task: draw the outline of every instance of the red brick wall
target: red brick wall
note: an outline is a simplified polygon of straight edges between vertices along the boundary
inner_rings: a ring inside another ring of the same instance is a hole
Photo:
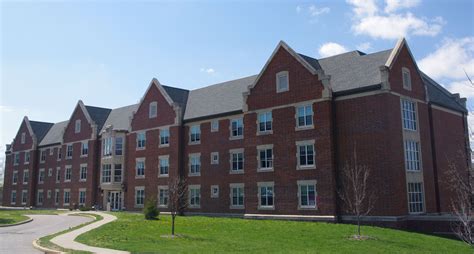
[[[12,144],[12,150],[16,152],[31,149],[33,145],[32,133],[30,134],[25,121],[22,121],[22,122],[18,131]],[[24,131],[25,135],[25,143],[21,145],[21,136]]]
[[[86,139],[90,139],[92,134],[92,128],[87,119],[84,113],[79,105],[77,105],[70,120],[67,125],[64,133],[63,142],[66,143],[84,140]],[[79,133],[75,133],[75,124],[76,120],[81,120],[81,130]]]

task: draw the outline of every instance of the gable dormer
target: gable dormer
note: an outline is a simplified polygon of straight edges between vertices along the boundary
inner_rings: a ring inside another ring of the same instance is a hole
[[[79,100],[68,122],[64,131],[63,142],[66,143],[71,142],[88,139],[95,139],[97,135],[96,136],[97,130],[97,125],[95,124],[85,106],[81,100]]]
[[[24,150],[35,149],[39,143],[46,134],[53,124],[51,123],[34,121],[30,121],[27,116],[25,116],[15,137],[12,143],[11,147],[13,151],[20,151]]]

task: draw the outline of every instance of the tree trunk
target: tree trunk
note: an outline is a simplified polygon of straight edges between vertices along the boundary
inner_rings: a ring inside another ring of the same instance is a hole
[[[172,215],[172,236],[176,235],[175,234],[175,215]]]

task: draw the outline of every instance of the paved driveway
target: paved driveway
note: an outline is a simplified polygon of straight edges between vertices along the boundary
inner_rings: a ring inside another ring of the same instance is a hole
[[[9,227],[0,227],[0,253],[19,253],[23,254],[36,253],[42,253],[32,247],[32,241],[43,236],[58,232],[92,220],[92,218],[77,216],[42,215],[31,215],[33,221],[25,224]]]

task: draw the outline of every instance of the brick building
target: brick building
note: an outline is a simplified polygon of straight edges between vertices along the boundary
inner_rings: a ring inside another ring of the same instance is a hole
[[[188,213],[219,214],[250,217],[297,218],[320,220],[350,220],[336,192],[341,186],[341,169],[357,150],[358,161],[371,169],[371,186],[377,197],[375,208],[365,220],[400,227],[422,227],[447,218],[451,195],[446,182],[446,171],[452,162],[467,178],[470,159],[467,120],[466,100],[450,93],[419,70],[405,40],[401,39],[393,49],[370,54],[354,51],[322,59],[316,59],[297,53],[284,42],[280,42],[259,74],[190,91],[166,86],[153,79],[139,103],[115,109],[87,106],[79,101],[69,120],[58,123],[34,122],[25,117],[13,142],[7,147],[3,205],[45,207],[95,206],[112,210],[137,210],[142,208],[146,199],[154,197],[160,210],[167,211],[168,180],[180,175],[188,179]]]

